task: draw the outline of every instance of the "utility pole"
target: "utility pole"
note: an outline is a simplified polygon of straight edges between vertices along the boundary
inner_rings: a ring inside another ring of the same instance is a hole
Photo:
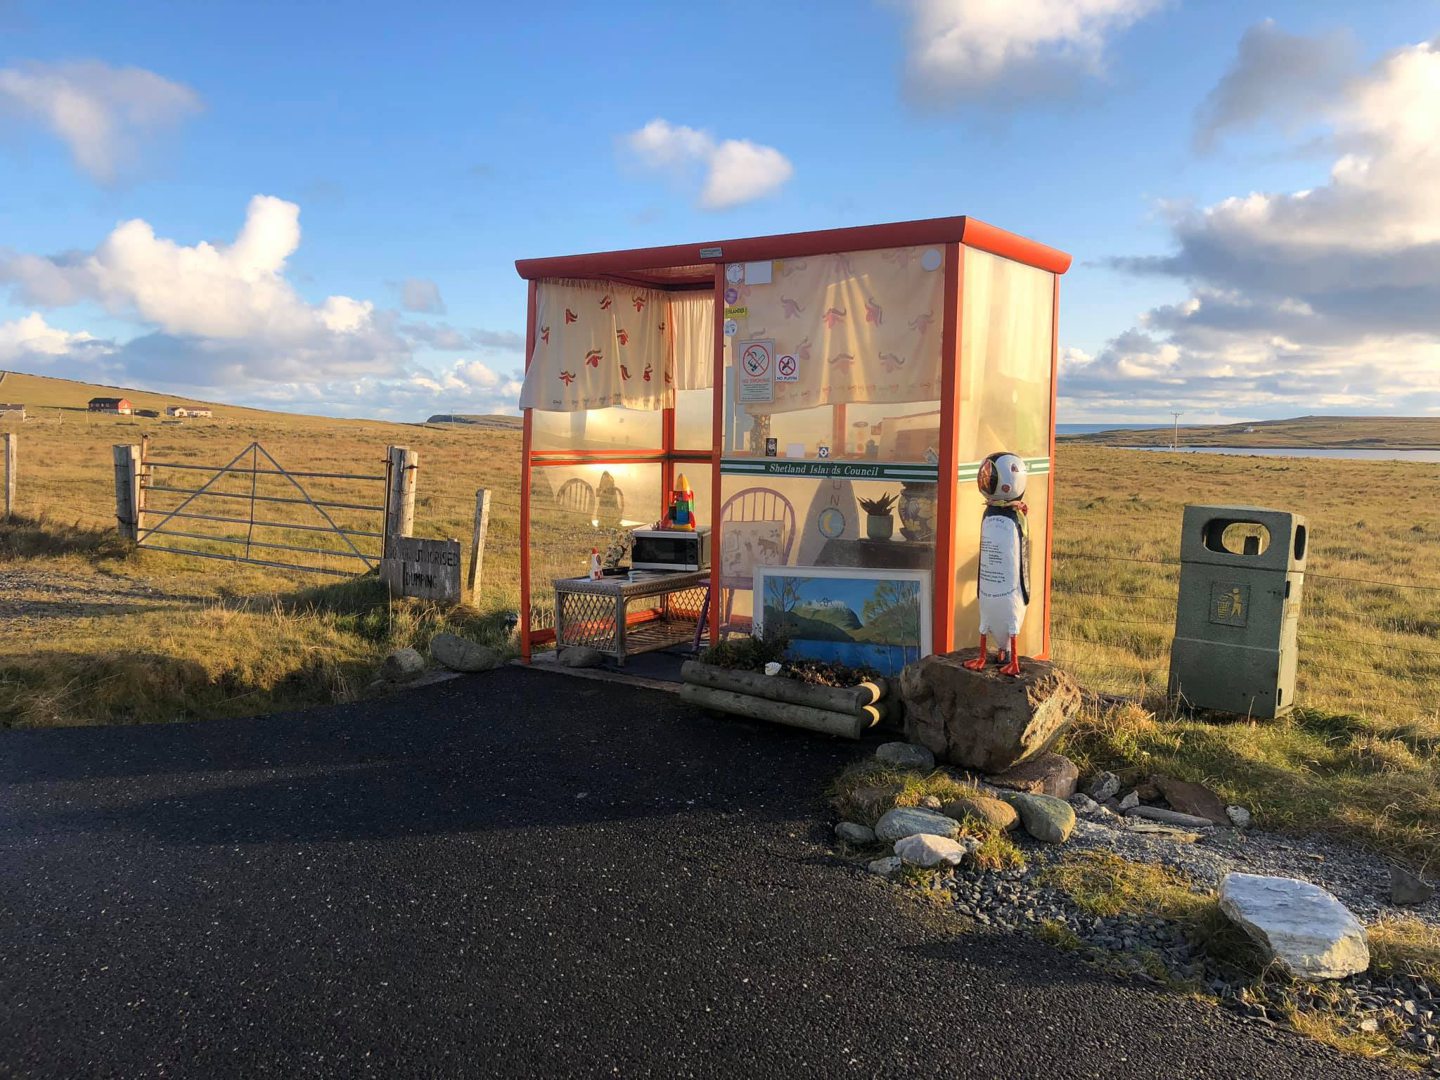
[[[1172,434],[1172,450],[1178,449],[1178,420],[1182,413],[1180,412],[1171,412],[1174,419],[1174,426]]]

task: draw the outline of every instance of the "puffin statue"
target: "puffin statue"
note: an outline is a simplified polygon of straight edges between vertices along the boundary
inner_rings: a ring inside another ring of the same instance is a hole
[[[980,465],[976,483],[987,504],[982,519],[978,575],[979,629],[979,652],[976,658],[962,662],[964,667],[979,672],[987,663],[987,637],[992,636],[1008,639],[1008,649],[1002,647],[1000,673],[1017,677],[1021,672],[1016,642],[1030,597],[1030,561],[1027,509],[1022,501],[1028,474],[1022,458],[1007,452],[992,453]]]

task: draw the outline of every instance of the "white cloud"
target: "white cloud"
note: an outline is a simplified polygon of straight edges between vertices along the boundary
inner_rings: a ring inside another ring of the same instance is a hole
[[[123,345],[122,357],[135,371],[161,377],[175,374],[219,385],[274,379],[384,373],[409,358],[409,348],[393,329],[393,320],[366,301],[334,295],[313,306],[299,296],[284,275],[286,261],[300,245],[299,206],[273,197],[257,195],[249,203],[244,224],[232,243],[186,245],[157,236],[149,223],[139,219],[123,222],[92,251],[48,257],[0,252],[0,283],[11,283],[15,300],[38,306],[67,306],[86,301],[99,302],[112,314],[137,320],[152,331]]]
[[[401,324],[398,329],[407,339],[434,349],[444,351],[464,351],[474,348],[483,348],[501,351],[518,352],[523,350],[525,340],[523,335],[514,331],[497,331],[479,328],[464,330],[458,329],[446,323],[431,323],[414,322]]]
[[[1148,311],[1138,328],[1115,337],[1089,364],[1071,368],[1060,390],[1071,401],[1159,407],[1174,402],[1199,402],[1234,416],[1325,411],[1427,412],[1440,405],[1440,41],[1395,50],[1319,106],[1339,153],[1324,184],[1291,193],[1251,192],[1173,218],[1177,251],[1172,256],[1114,260],[1120,268],[1183,279],[1192,289],[1185,301]]]
[[[424,313],[443,314],[446,309],[437,284],[432,280],[420,278],[408,278],[399,283],[401,306],[405,311]]]
[[[244,402],[264,408],[418,422],[438,413],[515,414],[521,386],[520,373],[504,374],[477,360],[458,360],[447,368],[436,371],[419,367],[400,377],[273,384],[255,392]]]
[[[118,68],[93,60],[49,64],[35,63],[0,70],[0,105],[42,125],[66,143],[77,165],[101,182],[112,182],[120,171],[135,162],[146,138],[175,125],[202,109],[201,98],[191,89],[146,70],[132,67]]]
[[[910,19],[907,81],[912,98],[924,103],[942,103],[993,96],[1012,99],[1039,96],[1071,85],[1076,79],[1102,73],[1106,40],[1159,7],[1162,0],[907,0]]]
[[[703,169],[704,176],[698,204],[707,211],[725,209],[773,194],[789,180],[794,171],[792,163],[777,149],[745,140],[717,140],[711,133],[657,118],[625,137],[624,144],[643,166],[687,176]]]
[[[35,363],[42,364],[98,342],[92,335],[84,332],[70,332],[48,325],[41,313],[33,312],[15,320],[0,323],[0,364]]]
[[[139,331],[127,340],[112,341],[51,326],[39,311],[0,324],[0,364],[103,382],[285,410],[415,421],[436,412],[515,412],[521,376],[494,365],[491,354],[510,354],[517,367],[524,336],[511,331],[458,330],[443,323],[401,323],[398,312],[378,309],[369,301],[336,294],[313,304],[300,296],[284,275],[287,261],[300,245],[299,207],[269,196],[251,199],[243,225],[232,242],[185,244],[159,236],[143,219],[120,223],[95,249],[50,257],[0,251],[0,284],[11,284],[12,299],[44,307],[98,304],[117,317],[134,321]],[[438,368],[416,361],[416,346],[473,354]]]

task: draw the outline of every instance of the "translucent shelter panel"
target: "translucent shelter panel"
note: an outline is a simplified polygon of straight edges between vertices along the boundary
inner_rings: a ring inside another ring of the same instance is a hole
[[[712,453],[714,441],[713,389],[677,391],[675,410],[675,450]]]
[[[532,450],[539,451],[659,450],[662,446],[662,411],[608,407],[602,409],[572,412],[532,410]]]
[[[657,464],[585,464],[531,467],[531,512],[529,542],[532,630],[554,628],[554,578],[581,576],[588,572],[591,549],[597,549],[603,556],[611,546],[622,541],[630,529],[651,525],[661,514],[661,467]]]
[[[775,455],[814,459],[866,457],[869,425],[886,418],[933,410],[940,393],[943,262],[941,248],[921,246],[727,265],[723,450],[727,457],[763,456],[769,439],[775,439]]]
[[[1046,613],[1044,609],[1045,559],[1049,512],[1048,497],[1054,298],[1055,278],[1051,273],[971,248],[963,248],[964,261],[959,374],[960,410],[957,422],[961,468],[957,503],[957,548],[955,629],[957,647],[968,647],[978,635],[979,612],[976,595],[980,525],[984,504],[973,482],[978,462],[990,453],[1007,450],[1026,459],[1031,471],[1026,496],[1032,565],[1031,600],[1020,642],[1021,654],[1033,655],[1042,650]]]
[[[722,476],[722,503],[715,556],[719,564],[722,589],[722,619],[734,629],[748,630],[753,614],[753,579],[756,566],[804,566],[935,571],[935,555],[933,530],[934,484],[908,485],[893,481],[853,481],[844,479],[730,474]],[[883,538],[884,520],[872,527],[859,500],[874,500],[894,495],[894,506],[889,516],[889,538]]]
[[[990,453],[1003,449],[1027,458],[1043,457],[1049,454],[1053,323],[1055,278],[1051,273],[971,248],[964,248],[960,365],[959,455],[962,462],[978,461]]]

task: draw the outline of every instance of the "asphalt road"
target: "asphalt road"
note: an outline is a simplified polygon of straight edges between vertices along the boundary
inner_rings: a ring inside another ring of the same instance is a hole
[[[366,704],[241,721],[0,734],[0,1073],[9,1076],[495,1076],[820,1077],[853,1076],[1296,1078],[1390,1075],[1284,1033],[1248,1025],[1217,1010],[1115,981],[1022,936],[957,933],[882,882],[828,855],[823,784],[857,749],[787,730],[692,715],[668,695],[510,668]]]

